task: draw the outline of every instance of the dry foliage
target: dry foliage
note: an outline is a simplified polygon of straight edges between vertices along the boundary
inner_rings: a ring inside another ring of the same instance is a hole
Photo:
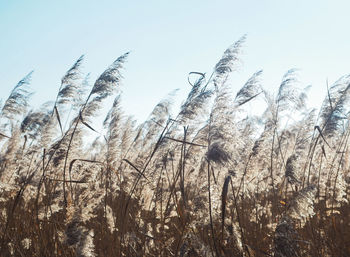
[[[30,74],[18,83],[0,109],[0,193],[0,256],[287,256],[350,256],[349,153],[349,100],[350,77],[346,75],[329,88],[318,116],[315,110],[306,108],[306,91],[298,88],[294,69],[284,75],[276,95],[267,92],[260,84],[261,71],[256,72],[234,96],[228,84],[228,77],[239,64],[239,55],[244,37],[226,50],[209,78],[203,73],[191,72],[189,81],[192,88],[176,116],[170,113],[172,93],[158,104],[145,122],[139,125],[122,111],[119,86],[122,80],[122,70],[128,54],[122,55],[90,86],[81,71],[83,56],[64,75],[54,104],[45,104],[37,110],[28,110]],[[93,121],[106,97],[116,97],[105,119],[103,132],[96,132]],[[261,117],[250,116],[246,104],[261,99],[266,100],[266,109]],[[85,139],[92,135],[98,135],[90,145]],[[198,81],[191,82],[197,75]]]

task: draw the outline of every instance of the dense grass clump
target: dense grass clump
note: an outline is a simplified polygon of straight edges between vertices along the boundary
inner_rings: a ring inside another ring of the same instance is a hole
[[[260,83],[261,71],[256,72],[234,96],[230,90],[228,77],[237,67],[241,45],[246,39],[242,38],[227,49],[209,77],[200,72],[190,72],[191,89],[176,115],[171,114],[172,95],[157,104],[147,120],[139,125],[122,111],[119,86],[123,78],[122,71],[128,54],[122,55],[100,75],[94,84],[90,85],[81,72],[82,56],[63,77],[55,101],[35,110],[29,110],[30,86],[30,74],[20,81],[0,107],[0,256],[281,256],[350,256],[349,153],[349,106],[350,76],[344,76],[329,88],[319,112],[307,108],[307,91],[297,87],[295,70],[290,70],[284,75],[276,93],[268,93]],[[114,96],[114,102],[104,120],[102,132],[96,130],[93,121],[98,114],[104,100]],[[248,114],[247,103],[265,100],[266,111],[259,117]],[[86,142],[93,134],[97,138],[91,143]]]

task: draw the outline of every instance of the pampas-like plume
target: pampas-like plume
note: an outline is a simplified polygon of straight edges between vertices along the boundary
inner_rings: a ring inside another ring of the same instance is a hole
[[[119,123],[121,112],[120,102],[121,96],[119,95],[118,94],[114,100],[112,107],[109,111],[103,123],[104,127],[110,129],[114,127]]]
[[[275,102],[277,110],[276,111],[276,115],[278,115],[282,112],[291,108],[296,110],[300,110],[305,108],[305,103],[307,96],[306,92],[309,87],[306,87],[303,91],[293,85],[297,82],[296,69],[289,69],[284,75],[281,82]],[[275,118],[278,119],[278,117]]]
[[[76,82],[80,77],[80,70],[84,55],[82,55],[66,73],[61,80],[61,84],[57,97],[55,105],[67,104],[74,100],[78,95],[79,90],[79,86]]]
[[[262,92],[259,79],[262,73],[262,69],[252,75],[242,88],[240,89],[236,95],[235,100],[234,100],[237,106],[240,106],[248,102],[256,97]]]
[[[122,117],[122,113],[120,105],[120,95],[118,95],[115,99],[112,107],[108,113],[106,118],[104,122],[104,126],[108,129],[106,137],[107,143],[107,162],[110,166],[111,167],[116,165],[114,165],[118,160],[119,162],[118,156],[120,153],[121,149],[119,149],[120,143],[120,138],[122,129],[121,127]]]
[[[53,110],[52,114],[55,114],[62,133],[63,135],[63,125],[61,120],[61,116],[62,112],[61,107],[67,106],[71,103],[71,110],[80,107],[82,104],[82,96],[84,95],[86,86],[86,80],[82,83],[77,82],[81,77],[81,73],[80,69],[84,56],[83,54],[66,73],[61,80],[61,85],[55,101]],[[67,118],[66,116],[68,122],[70,111]]]
[[[69,154],[71,149],[73,140],[75,133],[79,134],[80,131],[78,127],[79,121],[89,128],[95,131],[84,119],[91,117],[96,114],[100,107],[102,101],[109,96],[116,90],[116,86],[120,81],[122,76],[121,75],[120,70],[127,57],[129,53],[127,53],[117,58],[117,60],[104,71],[96,81],[85,103],[79,112],[79,114],[73,122],[71,127],[68,131],[72,130],[69,141],[65,155],[65,159],[63,171],[63,190],[64,200],[66,203],[66,194],[65,187],[66,171]],[[92,96],[94,97],[90,102],[90,99]]]
[[[205,75],[201,73],[201,77],[196,81],[192,87],[190,92],[186,100],[182,105],[180,109],[180,112],[178,116],[178,120],[183,123],[184,123],[189,120],[195,118],[202,109],[206,102],[212,95],[212,90],[208,90],[205,84],[203,87],[203,85],[205,81]]]
[[[299,223],[303,226],[305,225],[306,219],[314,215],[313,206],[313,202],[316,192],[316,188],[314,185],[310,185],[297,193],[295,197],[292,201],[288,209],[277,226],[275,231],[275,235],[274,242],[275,246],[274,257],[290,257],[299,256],[298,236],[294,227],[294,223]]]
[[[289,183],[294,184],[299,184],[301,183],[299,179],[298,180],[297,169],[297,163],[298,159],[297,155],[293,154],[287,159],[285,175]]]
[[[316,193],[317,189],[315,185],[311,185],[307,187],[298,192],[294,199],[292,201],[286,213],[287,216],[295,220],[296,220],[300,221],[302,226],[305,225],[307,219],[311,217],[315,214],[314,212],[314,208],[313,203]]]
[[[96,112],[100,107],[101,101],[110,96],[116,89],[116,85],[122,80],[121,70],[129,54],[130,53],[125,53],[125,54],[116,59],[99,77],[96,81],[87,99],[85,109],[84,107],[83,114],[84,118],[93,117],[96,113]],[[93,97],[91,101],[89,100]]]
[[[341,128],[342,123],[346,118],[346,114],[348,110],[347,105],[349,100],[350,86],[350,74],[341,78],[335,82],[333,86],[329,89],[328,94],[324,101],[322,106],[320,115],[322,119],[322,126],[321,124],[322,133],[326,136],[330,136],[334,135],[334,132]]]
[[[115,137],[116,135],[115,130],[119,129],[118,125],[121,125],[118,123],[120,123],[122,116],[122,112],[120,104],[121,100],[120,101],[121,97],[120,95],[117,95],[114,100],[112,107],[109,111],[103,123],[103,124],[106,129],[108,129],[108,137]]]
[[[161,132],[166,124],[167,120],[169,119],[171,106],[173,101],[173,98],[176,94],[177,90],[173,90],[175,91],[170,92],[167,97],[160,101],[154,108],[149,116],[147,120],[142,126],[144,131],[148,131],[144,134],[143,148],[147,146],[150,143],[154,143],[154,140]]]
[[[280,84],[277,97],[276,102],[280,110],[284,110],[288,108],[290,101],[294,100],[294,95],[292,85],[296,80],[295,74],[296,70],[295,69],[291,69],[286,72],[283,77],[281,84]]]
[[[28,101],[30,97],[33,94],[29,91],[28,87],[33,71],[26,76],[21,80],[16,85],[11,92],[9,97],[8,98],[5,102],[3,107],[2,107],[0,115],[7,118],[11,120],[14,120],[16,116],[22,115],[26,112],[28,105]]]
[[[235,65],[236,63],[239,59],[238,58],[242,45],[245,41],[246,40],[246,36],[244,35],[237,41],[228,48],[225,51],[222,57],[219,61],[215,66],[213,75],[214,77],[213,81],[215,86],[221,86],[221,85],[226,79],[227,75],[235,69]]]
[[[310,142],[315,122],[315,114],[316,110],[314,108],[303,113],[303,119],[296,123],[293,130],[296,135],[296,139],[294,149],[296,153],[296,154],[300,155],[306,150],[308,145]]]
[[[22,133],[26,133],[31,139],[35,139],[39,137],[44,127],[50,120],[51,112],[46,109],[47,105],[45,104],[37,111],[30,111],[23,120],[21,124],[21,129]]]

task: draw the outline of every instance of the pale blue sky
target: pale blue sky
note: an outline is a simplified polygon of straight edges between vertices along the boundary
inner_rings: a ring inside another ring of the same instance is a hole
[[[180,96],[184,96],[190,88],[187,82],[187,74],[192,71],[210,72],[226,48],[244,34],[248,34],[242,56],[242,67],[232,77],[233,90],[238,90],[254,71],[264,69],[262,84],[269,90],[276,89],[284,73],[291,68],[299,68],[300,78],[302,85],[312,85],[311,96],[311,104],[319,104],[325,93],[327,77],[330,83],[349,72],[350,49],[349,45],[350,1],[301,0],[287,1],[280,0],[212,1],[205,0],[199,1],[153,1],[115,1],[62,0],[58,1],[36,0],[0,0],[0,98],[5,99],[15,84],[31,70],[35,70],[31,85],[36,92],[32,102],[41,103],[54,98],[59,87],[60,79],[81,54],[86,54],[83,71],[91,73],[91,82],[111,63],[119,56],[128,51],[132,51],[124,72],[123,93],[123,106],[126,112],[141,120],[145,119],[155,104],[175,88],[180,88]]]

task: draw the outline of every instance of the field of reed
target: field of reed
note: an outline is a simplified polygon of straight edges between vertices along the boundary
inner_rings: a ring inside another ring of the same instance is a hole
[[[239,66],[240,51],[245,38],[243,37],[227,49],[210,74],[191,72],[188,81],[190,85],[188,95],[175,115],[170,110],[173,102],[174,92],[156,105],[146,121],[140,124],[122,111],[120,86],[123,81],[123,70],[129,53],[120,56],[92,84],[80,70],[84,57],[79,58],[62,78],[56,99],[33,110],[28,103],[32,93],[29,74],[20,81],[0,106],[0,256],[262,256],[290,257],[295,256],[350,256],[350,214],[349,195],[350,177],[349,120],[350,76],[344,76],[327,88],[322,106],[319,110],[307,108],[307,89],[297,87],[295,70],[286,71],[276,92],[268,92],[261,83],[262,70],[254,73],[238,91],[232,90],[228,78]],[[256,101],[264,101],[266,110],[259,117],[249,111]],[[101,114],[103,104],[107,98],[115,100],[107,114]],[[95,119],[105,115],[102,130],[96,129]]]

